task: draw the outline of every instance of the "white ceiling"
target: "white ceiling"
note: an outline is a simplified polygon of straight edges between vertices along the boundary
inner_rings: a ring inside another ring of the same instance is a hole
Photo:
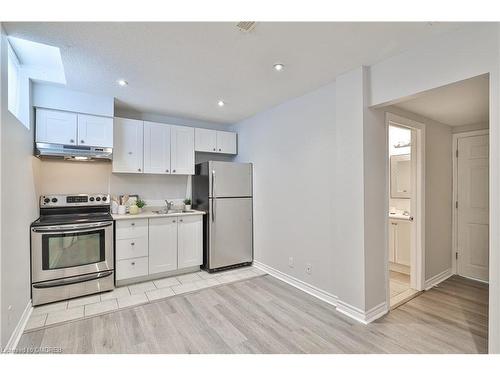
[[[423,93],[412,99],[397,104],[396,107],[415,113],[436,121],[452,126],[460,126],[489,122],[489,80],[488,75],[483,75],[431,90]]]
[[[291,98],[306,93],[331,81],[339,74],[361,65],[370,65],[419,43],[423,43],[441,33],[464,26],[460,23],[279,23],[258,23],[251,33],[243,33],[236,29],[235,23],[212,22],[208,23],[35,23],[11,22],[3,25],[9,35],[60,47],[69,89],[116,97],[118,108],[225,123],[234,123]],[[271,68],[277,62],[285,63],[285,70],[279,73]],[[117,87],[116,79],[125,78],[130,84],[125,88]],[[219,97],[227,103],[222,109],[216,105]]]

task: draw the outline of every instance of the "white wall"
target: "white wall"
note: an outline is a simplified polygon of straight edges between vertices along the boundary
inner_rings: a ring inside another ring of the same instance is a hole
[[[32,156],[33,152],[33,125],[29,130],[14,117],[7,109],[6,46],[6,37],[2,28],[1,43],[1,93],[1,175],[1,285],[1,346],[5,345],[10,337],[30,299],[30,248],[29,225],[38,215],[37,204],[36,179],[38,175],[38,160]]]
[[[32,88],[33,106],[61,110],[90,114],[110,117],[114,117],[114,98],[106,96],[88,94],[67,89],[63,86],[38,83],[34,83]]]
[[[239,154],[236,161],[254,162],[254,247],[256,260],[287,274],[327,291],[335,294],[336,290],[334,281],[336,257],[334,241],[336,181],[335,172],[336,167],[335,154],[335,84],[332,83],[306,95],[293,99],[241,122],[234,127],[239,133]],[[312,274],[307,274],[305,270],[306,263],[312,263]],[[289,256],[294,258],[294,268],[288,266]]]

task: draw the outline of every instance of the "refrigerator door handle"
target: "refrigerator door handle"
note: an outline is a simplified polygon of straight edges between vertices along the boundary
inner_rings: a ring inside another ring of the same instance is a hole
[[[216,193],[215,186],[215,170],[212,170],[212,222],[215,222],[215,204],[216,198],[215,191]]]

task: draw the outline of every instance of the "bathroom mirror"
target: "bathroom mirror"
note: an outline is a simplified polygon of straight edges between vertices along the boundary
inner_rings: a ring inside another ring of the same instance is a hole
[[[411,196],[411,163],[409,154],[402,155],[392,155],[390,158],[390,188],[391,198],[404,198],[409,199]]]

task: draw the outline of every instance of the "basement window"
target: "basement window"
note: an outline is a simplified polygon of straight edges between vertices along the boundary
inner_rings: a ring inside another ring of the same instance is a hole
[[[19,60],[17,56],[9,43],[8,44],[8,109],[25,127],[29,129],[29,121],[22,121],[24,120],[21,115],[21,97],[22,93],[21,86],[22,84],[21,80],[22,74]]]

